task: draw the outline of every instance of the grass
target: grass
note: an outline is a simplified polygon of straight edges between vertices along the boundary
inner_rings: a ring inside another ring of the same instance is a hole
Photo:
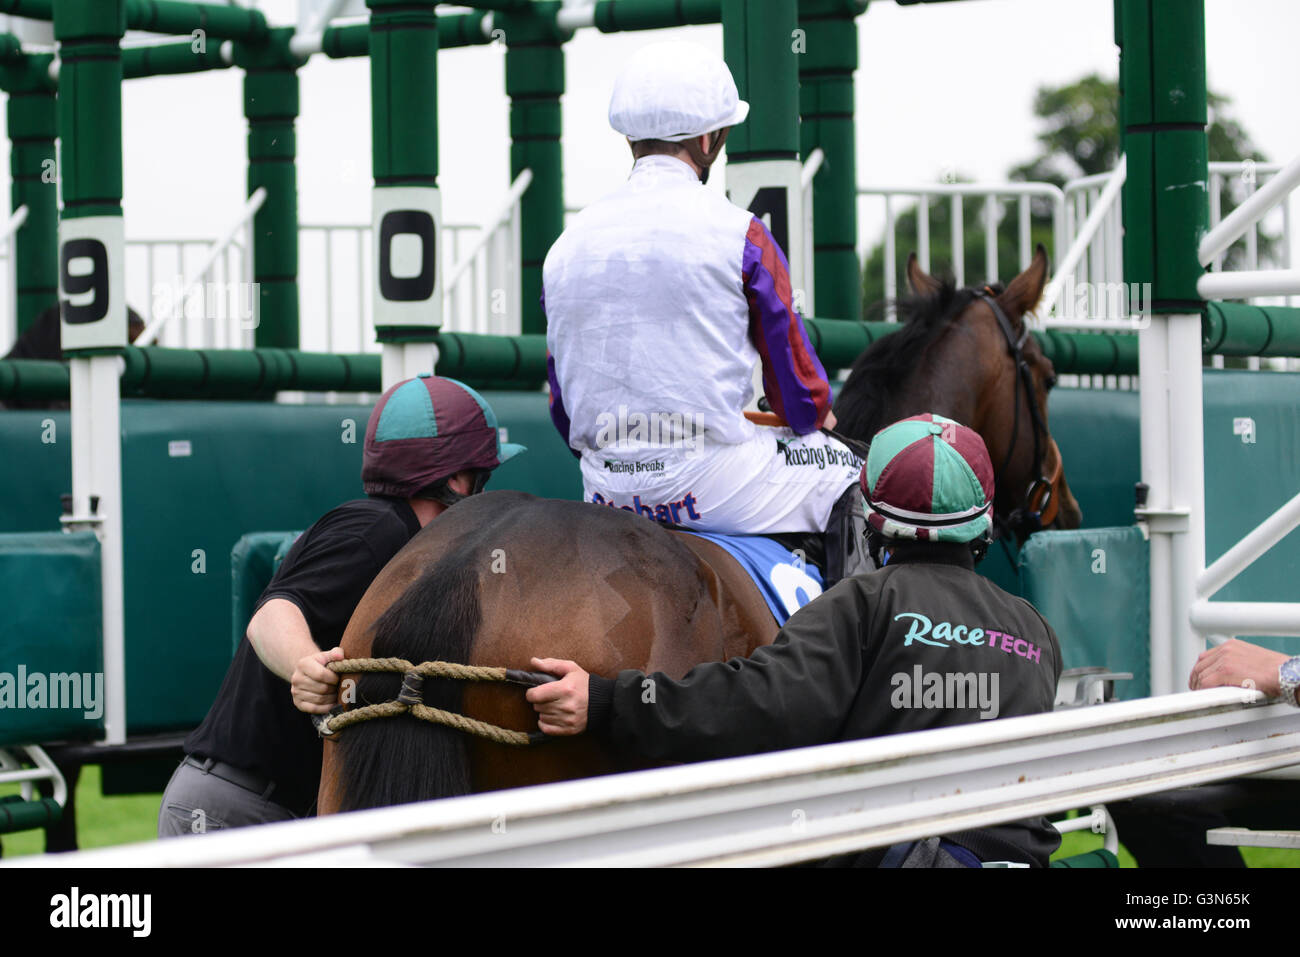
[[[155,836],[161,793],[106,797],[100,794],[100,767],[88,766],[83,770],[77,789],[79,847],[86,849],[152,840]],[[1300,850],[1261,848],[1241,848],[1247,866],[1254,868],[1284,868],[1300,866]],[[44,853],[44,834],[40,831],[25,831],[1,836],[5,858]],[[1061,847],[1053,859],[1084,853],[1102,847],[1102,837],[1088,832],[1073,832],[1064,835]],[[1119,855],[1121,867],[1131,868],[1136,866],[1134,859],[1121,844]],[[0,796],[18,792],[18,785],[0,786]]]

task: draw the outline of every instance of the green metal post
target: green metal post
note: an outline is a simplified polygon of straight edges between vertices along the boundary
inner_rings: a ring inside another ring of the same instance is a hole
[[[59,130],[55,86],[49,75],[50,53],[10,58],[0,68],[0,87],[8,93],[7,130],[11,145],[11,209],[27,206],[26,223],[16,233],[15,251],[17,330],[21,334],[39,314],[58,300],[58,243],[57,178],[55,140]]]
[[[528,9],[501,15],[497,19],[507,38],[505,90],[510,100],[511,180],[528,168],[532,173],[532,183],[521,199],[521,332],[544,333],[545,319],[540,302],[542,290],[542,268],[547,252],[563,230],[564,220],[561,132],[561,101],[565,79],[563,37],[554,20],[561,4],[556,0],[533,3]]]
[[[732,201],[764,219],[789,260],[796,309],[809,312],[807,292],[811,278],[811,263],[806,263],[800,161],[798,60],[803,39],[798,30],[797,0],[767,0],[759,5],[742,0],[723,0],[724,56],[735,79],[741,99],[750,102],[749,118],[730,132],[728,143],[727,192]]]
[[[255,344],[259,347],[297,348],[299,344],[298,231],[295,122],[299,112],[299,84],[296,58],[289,52],[290,28],[274,29],[268,42],[254,46],[235,43],[234,64],[244,69],[244,113],[249,125],[247,190],[249,195],[264,186],[268,197],[253,219],[254,250],[253,279],[258,288]]]
[[[1124,270],[1129,289],[1144,289],[1143,315],[1150,320],[1139,341],[1142,479],[1149,489],[1146,504],[1136,512],[1149,526],[1151,592],[1150,615],[1151,693],[1171,693],[1184,685],[1205,642],[1190,626],[1190,611],[1197,598],[1195,583],[1205,563],[1201,319],[1203,305],[1196,286],[1203,269],[1196,252],[1208,222],[1207,109],[1204,0],[1115,0],[1115,30],[1120,52],[1120,115],[1127,174],[1123,192]]]
[[[369,41],[371,76],[373,169],[375,183],[372,204],[375,275],[374,321],[378,338],[384,343],[383,380],[385,387],[420,372],[431,372],[438,355],[433,343],[442,320],[442,284],[439,266],[441,221],[441,204],[438,186],[437,62],[439,31],[434,3],[405,0],[366,0],[370,10]]]
[[[61,62],[58,103],[63,209],[59,230],[59,280],[61,307],[61,346],[70,358],[72,505],[68,528],[95,531],[101,542],[101,614],[104,672],[104,733],[110,745],[126,741],[123,534],[118,354],[127,343],[123,221],[122,216],[121,41],[126,29],[126,0],[56,0],[53,24]]]
[[[856,250],[857,222],[854,72],[858,64],[858,35],[855,17],[866,10],[868,0],[799,0],[799,25],[805,47],[799,59],[801,131],[801,155],[805,162],[812,151],[820,147],[824,155],[823,166],[813,182],[814,226],[815,299],[818,315],[857,319],[861,310],[860,269]]]

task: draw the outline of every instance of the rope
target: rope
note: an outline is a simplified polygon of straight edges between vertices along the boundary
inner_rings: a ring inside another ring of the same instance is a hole
[[[437,677],[461,680],[507,682],[507,669],[481,666],[473,666],[441,661],[424,662],[416,665],[404,659],[391,658],[369,658],[345,659],[328,663],[328,668],[337,673],[390,672],[401,673],[415,673],[425,677]]]
[[[417,665],[404,659],[392,657],[345,659],[328,663],[327,667],[336,673],[400,673],[406,675],[398,700],[367,705],[314,719],[321,736],[329,736],[348,727],[371,719],[393,717],[408,714],[417,719],[440,725],[504,745],[520,747],[538,743],[547,737],[540,732],[519,732],[426,705],[422,702],[422,680],[427,677],[486,682],[505,682],[533,686],[553,680],[552,676],[495,667],[474,666],[442,661],[423,662]]]
[[[412,717],[451,728],[498,743],[511,746],[527,746],[533,743],[530,734],[507,729],[422,704],[407,705],[397,701],[391,701],[357,708],[327,719],[330,733],[338,732],[349,726],[375,718],[394,717],[409,713]]]

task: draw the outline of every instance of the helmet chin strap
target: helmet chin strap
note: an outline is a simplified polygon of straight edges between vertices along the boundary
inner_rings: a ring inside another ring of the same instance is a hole
[[[700,148],[697,136],[681,142],[694,162],[701,168],[700,179],[703,184],[707,184],[711,167],[716,160],[720,153],[729,133],[730,126],[717,131],[707,153]]]

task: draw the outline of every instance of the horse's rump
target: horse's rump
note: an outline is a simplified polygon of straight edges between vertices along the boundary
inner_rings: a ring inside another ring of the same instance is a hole
[[[540,499],[518,492],[495,492],[466,499],[425,527],[376,578],[354,614],[342,642],[345,657],[400,657],[415,662],[441,660],[529,670],[532,656],[574,659],[591,672],[613,677],[624,668],[682,676],[695,664],[747,653],[772,639],[777,628],[755,586],[721,548],[693,536],[673,534],[637,515],[583,503]],[[407,716],[369,720],[348,728],[327,745],[320,806],[327,813],[598,774],[631,767],[589,736],[549,740],[534,747],[516,748],[488,742]],[[519,686],[427,679],[425,703],[513,730],[536,731],[536,716]],[[356,682],[356,705],[396,699],[401,681],[399,674],[366,674]]]

